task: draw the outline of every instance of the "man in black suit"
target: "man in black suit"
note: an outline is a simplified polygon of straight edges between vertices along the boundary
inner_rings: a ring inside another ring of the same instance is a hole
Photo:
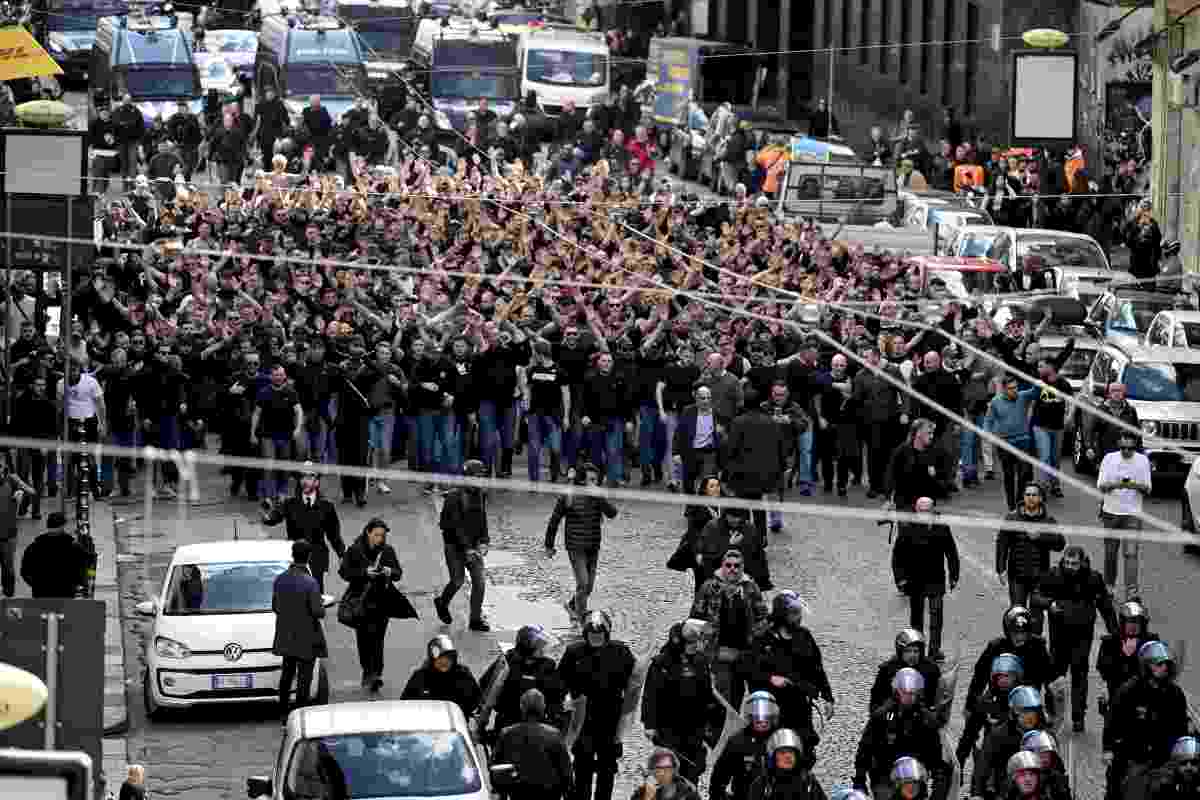
[[[314,549],[307,539],[299,539],[292,544],[292,562],[288,570],[274,578],[272,608],[276,616],[275,633],[272,652],[283,659],[279,688],[281,712],[285,720],[289,709],[288,701],[293,681],[297,683],[294,708],[309,704],[315,663],[316,659],[329,656],[321,621],[325,614],[322,593],[307,564]]]
[[[745,409],[731,423],[729,435],[724,442],[725,451],[724,466],[729,485],[740,499],[761,500],[766,494],[778,491],[786,471],[790,445],[786,437],[780,435],[778,424],[760,405],[757,394],[750,390],[745,397]],[[762,548],[766,546],[767,515],[765,509],[757,508],[752,513]]]
[[[319,592],[324,592],[324,575],[329,570],[330,556],[330,545],[339,559],[345,554],[345,547],[340,530],[340,521],[335,505],[319,494],[320,478],[310,461],[305,463],[305,472],[301,479],[299,494],[278,505],[262,516],[263,525],[270,526],[286,523],[286,532],[288,539],[293,541],[304,540],[309,542],[311,549],[311,559],[306,562],[309,572],[316,581]]]
[[[698,384],[694,392],[695,403],[685,407],[680,414],[674,436],[673,449],[673,461],[680,466],[682,483],[686,493],[696,494],[698,480],[717,474],[721,465],[722,446],[725,430],[714,410],[712,390],[708,384]]]

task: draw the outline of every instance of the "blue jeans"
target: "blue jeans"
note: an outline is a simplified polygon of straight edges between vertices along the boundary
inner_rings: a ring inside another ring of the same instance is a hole
[[[797,479],[802,488],[811,490],[815,482],[814,473],[814,450],[813,443],[815,438],[811,429],[797,435],[797,448],[796,465]]]
[[[1061,448],[1062,430],[1048,430],[1034,426],[1033,431],[1034,442],[1039,461],[1055,470],[1059,470],[1059,459]],[[1057,486],[1059,482],[1057,477],[1048,470],[1040,469],[1040,480],[1048,486]]]
[[[980,437],[976,432],[963,427],[960,432],[960,456],[962,477],[964,481],[978,481],[978,461],[980,450]],[[973,417],[972,421],[979,428],[983,428],[986,420],[984,415]]]
[[[291,460],[293,453],[293,440],[287,436],[264,436],[260,439],[263,459]],[[262,491],[265,496],[278,498],[287,496],[290,492],[290,477],[287,471],[273,469],[268,472],[262,485]]]
[[[620,418],[610,418],[601,422],[593,421],[593,429],[587,435],[594,465],[605,468],[608,479],[614,483],[623,480],[624,436],[625,429],[624,420]]]
[[[388,413],[375,416],[369,422],[369,446],[376,451],[383,450],[391,451],[393,440],[393,431],[396,421],[396,415]]]
[[[438,472],[441,465],[437,457],[439,444],[444,448],[447,434],[447,419],[445,414],[437,411],[422,410],[412,418],[415,423],[415,442],[410,443],[410,447],[415,446],[417,453],[417,466],[421,471],[430,472]]]
[[[509,449],[513,448],[514,428],[516,417],[516,405],[514,401],[499,403],[489,400],[482,400],[479,407],[480,447],[483,462],[490,467],[495,466],[497,449]]]
[[[529,413],[526,418],[528,429],[528,449],[527,470],[529,480],[535,482],[540,480],[541,470],[541,456],[543,449],[549,449],[554,455],[562,452],[562,435],[560,418],[552,415]]]
[[[643,403],[639,410],[639,463],[644,470],[648,469],[663,462],[667,443],[664,435],[667,427],[660,418],[656,405]]]
[[[443,441],[443,452],[442,465],[446,474],[455,475],[462,475],[462,467],[465,460],[466,437],[469,429],[469,420],[467,414],[451,413],[446,416],[446,426],[445,437]]]

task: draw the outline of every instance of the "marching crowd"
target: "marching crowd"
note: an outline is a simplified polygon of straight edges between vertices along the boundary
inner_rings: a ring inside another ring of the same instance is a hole
[[[899,526],[893,561],[897,587],[911,599],[912,625],[896,638],[896,656],[881,666],[851,785],[832,792],[837,799],[946,797],[956,770],[973,757],[972,797],[1059,800],[1071,796],[1053,728],[1067,711],[1050,687],[1069,674],[1073,730],[1083,729],[1094,619],[1107,623],[1098,669],[1106,684],[1105,756],[1114,798],[1125,788],[1163,800],[1200,791],[1200,760],[1169,648],[1148,631],[1148,614],[1136,597],[1136,560],[1126,551],[1126,603],[1114,607],[1120,542],[1113,540],[1101,574],[1055,530],[1047,505],[1062,494],[1055,480],[959,426],[938,408],[959,414],[1046,464],[1056,466],[1070,387],[1058,373],[1069,353],[1042,355],[1038,341],[1051,316],[1033,326],[1017,315],[999,330],[971,304],[944,301],[936,325],[920,325],[928,290],[906,257],[825,238],[815,223],[780,219],[740,180],[728,200],[702,202],[654,176],[655,142],[620,92],[562,140],[576,142],[549,165],[534,157],[537,122],[520,115],[503,122],[481,101],[460,148],[440,147],[431,120],[412,99],[388,124],[364,103],[336,127],[315,97],[295,125],[269,94],[248,118],[236,104],[215,109],[205,128],[174,117],[148,133],[122,105],[102,117],[91,136],[124,154],[96,172],[121,171],[134,187],[102,209],[99,256],[66,287],[43,286],[32,272],[13,282],[8,326],[13,418],[23,436],[59,437],[62,403],[85,437],[178,450],[204,447],[211,432],[230,455],[385,468],[400,460],[429,477],[425,492],[446,494],[441,519],[451,580],[434,605],[448,623],[450,601],[471,572],[471,628],[482,632],[488,503],[479,488],[440,489],[437,475],[511,478],[517,454],[527,449],[527,479],[664,488],[694,496],[672,567],[695,574],[694,606],[647,669],[640,718],[655,746],[643,800],[694,797],[726,705],[748,723],[722,750],[707,784],[711,798],[823,797],[812,773],[820,737],[813,710],[832,715],[836,699],[795,591],[774,591],[765,549],[781,515],[705,505],[705,497],[849,496],[852,490],[925,516]],[[561,525],[577,584],[571,607],[583,633],[555,664],[543,655],[546,633],[528,625],[506,658],[493,747],[518,767],[503,791],[514,797],[609,799],[637,677],[635,660],[604,612],[588,608],[609,501],[584,492],[557,501],[544,540],[552,553]],[[1004,490],[995,570],[1008,580],[1012,605],[973,670],[964,736],[950,757],[939,739],[950,710],[939,693],[943,599],[958,581],[958,551],[934,509],[960,492],[978,491],[999,474]],[[264,501],[271,522],[289,519],[289,537],[321,543],[294,553],[302,566],[332,542],[344,577],[359,590],[398,579],[401,567],[378,519],[347,549],[321,522],[293,531],[291,473],[230,468],[229,494]],[[1134,528],[1151,483],[1135,438],[1102,424],[1094,429],[1109,527]],[[470,716],[485,695],[441,635],[404,695],[456,700]],[[42,494],[75,490],[38,450],[19,453],[17,471],[29,483],[34,517]],[[385,619],[358,626],[364,689],[382,684]],[[129,494],[137,463],[111,458],[101,471],[101,492]],[[365,507],[370,493],[390,494],[388,482],[343,476],[340,499]],[[217,196],[189,183],[205,158],[219,166],[224,187]],[[567,698],[588,700],[580,729],[563,741]],[[57,346],[47,340],[49,310],[72,294]],[[1110,386],[1107,412],[1132,422],[1121,385]],[[166,497],[178,491],[179,473],[164,461],[155,480]],[[246,183],[239,182],[249,154],[275,154]],[[317,492],[314,473],[301,480],[301,496]]]

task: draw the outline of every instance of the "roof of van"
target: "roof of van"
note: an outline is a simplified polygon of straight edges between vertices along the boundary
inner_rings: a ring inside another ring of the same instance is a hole
[[[108,31],[106,38],[111,37],[113,48],[110,58],[114,64],[134,66],[141,64],[192,64],[193,52],[186,30],[178,25],[169,26],[165,18],[157,17],[146,20],[136,20],[126,17],[103,17],[98,23],[98,38],[101,31]]]
[[[489,26],[463,18],[451,18],[448,25],[443,27],[441,19],[424,18],[419,24],[414,38],[413,49],[431,54],[438,40],[472,40],[480,42],[493,42],[497,43],[512,42],[512,38]]]
[[[557,27],[533,28],[520,36],[522,47],[531,48],[553,45],[560,49],[585,53],[609,54],[610,48],[602,34]]]

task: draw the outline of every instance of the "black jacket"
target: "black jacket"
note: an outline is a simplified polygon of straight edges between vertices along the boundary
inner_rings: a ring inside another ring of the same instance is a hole
[[[591,732],[594,737],[611,736],[616,733],[622,710],[626,691],[630,689],[630,679],[636,667],[636,660],[626,643],[611,640],[600,648],[593,648],[586,641],[570,643],[559,661],[558,672],[569,694],[574,698],[587,697],[584,727],[585,732]]]
[[[669,642],[649,664],[642,696],[641,720],[645,729],[663,732],[664,745],[678,741],[698,741],[709,729],[719,731],[724,721],[724,711],[712,693],[712,674],[709,662],[703,655],[689,657]]]
[[[939,369],[933,372],[925,373],[913,379],[912,384],[914,394],[911,399],[910,417],[923,416],[937,424],[937,435],[944,432],[950,420],[932,407],[914,398],[919,397],[927,397],[950,410],[961,414],[963,403],[963,385],[957,374],[944,369]]]
[[[756,778],[751,786],[748,796],[749,800],[826,800],[827,795],[819,783],[809,771],[794,770],[789,773],[768,771]]]
[[[466,666],[455,662],[447,672],[439,672],[430,664],[418,668],[411,676],[402,694],[401,699],[443,700],[458,703],[465,717],[470,718],[480,707],[482,696],[479,684]]]
[[[922,450],[915,449],[911,443],[904,443],[897,447],[891,456],[886,477],[887,493],[891,495],[897,508],[904,511],[911,511],[916,500],[921,497],[930,497],[935,499],[945,496],[945,487],[944,480],[949,477],[940,473],[941,452],[934,445]],[[930,475],[931,466],[934,474]]]
[[[764,690],[772,693],[780,708],[780,727],[788,727],[802,734],[811,727],[811,712],[810,701],[820,698],[830,702],[834,699],[831,686],[824,667],[820,648],[809,630],[803,626],[794,630],[790,639],[786,638],[773,626],[756,636],[750,652],[744,655],[740,668],[745,678],[749,692]],[[769,679],[774,675],[784,676],[791,682],[782,688],[772,686]]]
[[[321,593],[316,580],[306,567],[292,563],[288,570],[275,578],[273,590],[272,609],[276,616],[272,654],[308,660],[327,657],[328,652],[322,624],[325,613]]]
[[[935,716],[921,706],[904,707],[890,700],[869,718],[859,742],[855,760],[856,781],[869,776],[872,785],[888,780],[894,762],[900,757],[911,756],[920,761],[930,773],[936,774],[943,765],[941,742]]]
[[[1010,653],[1020,658],[1023,666],[1023,684],[1041,690],[1053,680],[1053,669],[1045,639],[1032,634],[1023,646],[1016,648],[1006,636],[995,638],[988,643],[976,663],[966,698],[966,709],[969,713],[974,710],[979,699],[990,683],[992,661],[999,655]]]
[[[1022,529],[1000,530],[996,538],[996,571],[1000,574],[1007,573],[1009,580],[1036,582],[1050,570],[1050,553],[1065,550],[1066,541],[1063,535],[1052,530],[1043,530],[1031,534]],[[1005,522],[1025,524],[1033,523],[1050,527],[1057,524],[1054,517],[1046,513],[1044,507],[1039,515],[1029,516],[1019,509],[1006,515]]]
[[[956,585],[960,577],[960,561],[954,537],[948,526],[941,524],[924,524],[904,522],[899,524],[892,555],[892,568],[897,588],[910,596],[940,596],[945,594],[947,589],[947,570],[951,587]]]
[[[1118,689],[1126,683],[1140,674],[1140,664],[1137,654],[1141,646],[1148,641],[1159,641],[1159,636],[1152,632],[1147,632],[1137,639],[1130,655],[1125,655],[1122,648],[1122,638],[1118,635],[1102,636],[1098,650],[1096,667],[1097,671],[1108,686],[1110,698],[1114,697]]]
[[[389,615],[387,608],[381,604],[382,592],[374,591],[401,579],[402,569],[394,548],[385,542],[378,548],[373,549],[369,547],[366,533],[362,533],[346,551],[338,571],[339,576],[349,584],[347,594],[353,596],[371,589],[376,602],[367,602],[366,607],[368,615],[377,619],[385,618]],[[381,567],[390,567],[392,571],[390,577],[379,575],[372,577],[367,574],[367,569],[377,564]]]
[[[537,689],[542,692],[546,702],[547,715],[550,720],[559,719],[566,691],[554,661],[546,656],[522,657],[514,647],[502,656],[508,665],[508,675],[493,708],[496,718],[495,729],[500,731],[521,721],[520,698],[528,689]],[[480,681],[481,687],[491,687],[499,661],[498,658],[483,675]]]
[[[897,673],[908,666],[896,656],[880,664],[870,695],[869,704],[869,713],[874,714],[893,697],[892,682]],[[934,708],[936,704],[941,671],[937,664],[928,658],[921,658],[913,668],[921,674],[925,681],[925,688],[922,698],[923,705],[927,708]]]
[[[1024,732],[1016,726],[1015,722],[1010,718],[992,727],[985,736],[979,757],[976,761],[971,783],[971,795],[988,798],[1002,797],[1007,793],[1010,783],[1007,772],[1007,762],[1020,748]]]
[[[328,572],[330,560],[330,547],[340,560],[347,551],[341,535],[340,520],[336,508],[332,502],[318,495],[311,509],[302,494],[289,498],[263,517],[263,525],[274,526],[284,522],[288,540],[306,539],[314,546],[309,563],[310,568],[314,574]]]
[[[1072,573],[1064,570],[1060,564],[1053,568],[1042,577],[1030,601],[1035,609],[1049,609],[1052,639],[1057,628],[1070,629],[1073,638],[1086,635],[1086,639],[1090,642],[1097,613],[1103,619],[1109,634],[1116,633],[1117,621],[1113,606],[1113,597],[1100,574],[1085,561],[1081,568]]]
[[[568,795],[572,784],[572,772],[570,756],[560,732],[552,726],[536,721],[527,721],[504,727],[494,750],[493,763],[513,764],[517,769],[516,782],[498,784],[497,788],[504,794],[513,798],[536,797],[546,800],[555,800]]]
[[[1191,734],[1188,701],[1183,691],[1173,680],[1159,686],[1146,677],[1137,677],[1126,683],[1112,700],[1110,716],[1105,725],[1102,739],[1104,751],[1114,752],[1120,757],[1154,766],[1162,765],[1168,758],[1175,739]]]
[[[440,525],[445,543],[456,547],[463,552],[490,542],[486,509],[486,496],[481,490],[458,488],[452,490],[446,495],[440,518]]]
[[[564,545],[568,551],[575,550],[599,548],[601,542],[603,517],[614,518],[617,514],[617,509],[607,499],[588,495],[582,495],[569,500],[563,495],[558,498],[548,523],[544,543],[546,548],[553,549],[559,525],[565,519]]]
[[[753,493],[770,491],[778,487],[786,470],[792,442],[780,434],[778,423],[768,414],[759,407],[754,407],[736,417],[731,423],[729,433],[724,442],[725,452],[724,466],[731,486],[735,491]]]
[[[21,576],[30,587],[34,598],[74,598],[79,587],[83,585],[88,564],[87,556],[77,542],[74,536],[64,530],[44,532],[26,547],[21,564]]]
[[[758,737],[748,726],[731,737],[715,763],[709,782],[709,800],[725,800],[729,798],[739,799],[746,797],[755,780],[766,771],[766,742],[769,735]]]

